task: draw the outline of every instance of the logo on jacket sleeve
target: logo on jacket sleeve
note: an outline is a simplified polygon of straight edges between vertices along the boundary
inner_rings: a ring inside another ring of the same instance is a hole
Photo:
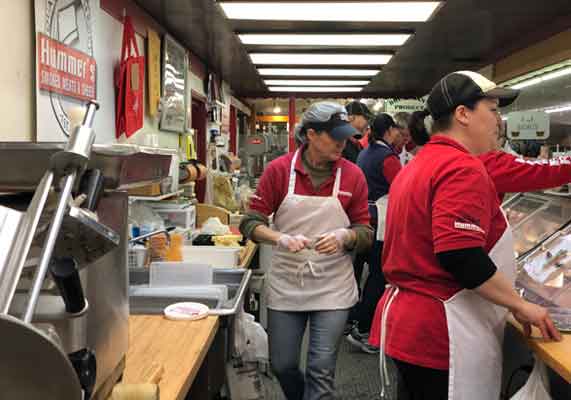
[[[477,225],[473,223],[469,223],[465,222],[455,221],[454,224],[454,229],[473,231],[485,234],[485,232],[482,228]]]

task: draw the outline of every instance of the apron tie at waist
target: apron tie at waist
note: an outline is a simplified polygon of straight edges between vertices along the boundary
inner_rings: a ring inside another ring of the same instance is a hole
[[[316,269],[318,268],[317,264],[309,260],[307,260],[307,261],[299,265],[296,272],[297,277],[301,287],[304,287],[304,272],[306,268],[306,266],[310,274],[315,277],[317,277]]]
[[[385,352],[386,332],[386,324],[388,313],[394,299],[399,292],[399,288],[387,284],[387,289],[391,291],[382,309],[381,324],[380,349],[379,354],[379,364],[381,383],[381,391],[380,398],[384,399],[386,395],[386,389],[390,386],[390,382],[387,365]]]

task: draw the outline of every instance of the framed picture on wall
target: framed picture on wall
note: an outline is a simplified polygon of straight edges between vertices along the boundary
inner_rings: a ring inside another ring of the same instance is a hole
[[[159,128],[162,130],[176,132],[185,132],[186,128],[187,108],[187,84],[188,56],[185,48],[178,43],[170,36],[165,34],[163,38],[162,55],[162,110]]]

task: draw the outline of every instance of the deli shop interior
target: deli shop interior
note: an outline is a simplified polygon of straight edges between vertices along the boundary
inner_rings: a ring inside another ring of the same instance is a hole
[[[0,69],[0,348],[0,400],[562,400],[571,398],[571,2],[567,0],[388,0],[0,0],[0,32],[5,39]]]

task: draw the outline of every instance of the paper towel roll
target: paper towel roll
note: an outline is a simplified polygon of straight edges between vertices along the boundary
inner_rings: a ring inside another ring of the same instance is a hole
[[[157,385],[149,383],[143,384],[119,384],[115,385],[109,400],[159,400],[159,389]]]

